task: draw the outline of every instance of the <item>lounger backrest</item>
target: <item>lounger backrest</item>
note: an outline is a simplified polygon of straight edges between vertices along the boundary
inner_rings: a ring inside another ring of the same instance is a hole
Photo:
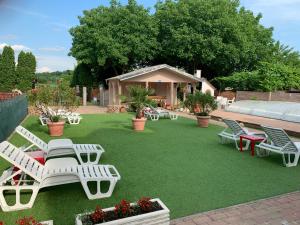
[[[152,111],[153,112],[157,114],[158,114],[157,108],[156,108],[149,104],[146,104],[146,106],[150,108]]]
[[[272,142],[275,146],[280,147],[284,147],[285,145],[285,149],[283,150],[291,151],[295,151],[297,152],[298,150],[294,143],[289,137],[287,133],[282,129],[280,128],[276,128],[264,126],[262,126],[263,130],[264,130],[268,137]]]
[[[41,109],[44,115],[47,115],[48,113],[46,107],[43,105],[41,105]]]
[[[247,135],[247,133],[245,131],[240,125],[237,121],[228,119],[223,119],[224,123],[230,128],[235,135]]]
[[[35,135],[23,127],[22,126],[18,126],[15,130],[16,132],[29,141],[35,145],[42,150],[47,151],[48,149],[48,147],[46,143]]]
[[[0,144],[0,156],[12,164],[20,169],[25,173],[30,176],[37,181],[41,182],[42,178],[43,172],[45,168],[44,166],[34,159],[28,155],[20,149],[6,141],[5,141],[1,143]]]
[[[47,112],[52,116],[56,116],[57,114],[52,108],[48,107],[47,108]]]

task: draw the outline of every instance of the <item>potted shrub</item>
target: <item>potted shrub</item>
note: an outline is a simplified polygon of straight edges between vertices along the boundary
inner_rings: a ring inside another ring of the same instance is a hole
[[[154,224],[169,224],[170,221],[169,210],[160,199],[152,199],[143,197],[136,203],[130,203],[125,200],[123,200],[118,204],[114,207],[108,208],[102,210],[98,205],[95,211],[87,213],[79,214],[76,216],[75,223],[77,225],[101,225],[99,224],[108,225],[135,224],[135,225]]]
[[[61,117],[58,115],[53,115],[55,116],[50,116],[49,121],[48,120],[47,124],[49,131],[50,136],[56,137],[64,135],[63,134],[65,121],[61,120]]]
[[[186,99],[183,104],[186,108],[188,108],[190,113],[194,113],[194,109],[196,108],[195,97],[193,94],[190,94],[186,96]]]
[[[144,107],[148,104],[152,104],[150,99],[148,99],[148,95],[152,95],[153,91],[152,89],[147,89],[140,86],[129,86],[128,90],[129,90],[130,99],[131,107],[135,112],[136,113],[135,118],[132,118],[132,122],[133,128],[136,131],[143,131],[144,129],[147,118],[144,117],[143,112]]]
[[[200,112],[194,114],[197,116],[198,127],[208,127],[210,118],[209,113],[214,110],[217,109],[217,104],[213,96],[212,96],[208,93],[196,92],[194,95],[196,105],[197,104],[199,104],[200,108]]]
[[[121,105],[119,109],[119,112],[123,113],[126,112],[126,108],[124,104],[126,102],[127,98],[126,96],[122,95],[120,96],[119,96],[121,103]]]

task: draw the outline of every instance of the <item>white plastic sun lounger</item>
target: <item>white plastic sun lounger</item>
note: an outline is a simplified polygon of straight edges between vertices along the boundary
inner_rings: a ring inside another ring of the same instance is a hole
[[[288,135],[283,129],[264,126],[262,126],[263,129],[266,133],[268,137],[268,140],[259,144],[257,147],[257,155],[262,157],[263,156],[268,156],[271,152],[275,153],[280,154],[282,155],[283,161],[284,166],[289,167],[296,166],[298,162],[300,154],[300,142],[293,142]]]
[[[57,139],[51,140],[48,144],[26,129],[22,126],[18,126],[15,131],[30,142],[33,143],[23,151],[25,151],[35,146],[46,152],[46,157],[54,157],[68,155],[76,155],[81,165],[88,164],[98,164],[101,156],[104,151],[101,145],[97,144],[73,144],[72,140],[68,139]],[[86,156],[86,160],[83,159],[82,156]],[[94,159],[91,157],[95,155]]]
[[[79,113],[70,112],[63,110],[58,110],[58,112],[56,112],[52,109],[49,107],[47,107],[47,109],[43,106],[41,106],[41,110],[44,112],[43,115],[40,115],[39,118],[40,121],[43,126],[47,125],[47,123],[49,120],[49,118],[45,115],[49,115],[53,116],[57,115],[62,117],[62,118],[66,119],[68,123],[72,125],[76,125],[79,124],[82,119],[82,118]]]
[[[39,118],[40,121],[42,126],[46,126],[48,121],[49,121],[49,118],[43,115],[40,115]]]
[[[0,156],[15,166],[19,168],[19,170],[15,171],[11,169],[4,171],[0,179],[0,204],[3,211],[10,211],[27,209],[32,207],[37,196],[38,192],[41,188],[77,182],[80,182],[89,200],[90,199],[96,199],[110,197],[118,180],[122,179],[115,167],[111,165],[78,165],[77,161],[73,158],[61,158],[48,160],[44,166],[37,161],[18,148],[6,141],[5,141],[0,144]],[[8,204],[5,198],[5,194],[12,191],[15,195],[15,204],[13,205]],[[26,190],[32,192],[30,199],[26,204],[21,199],[21,192]],[[90,186],[87,185],[92,182],[95,183],[97,189],[95,193],[91,191]],[[110,183],[107,191],[103,190],[102,184],[106,182]],[[20,176],[17,183],[12,184],[15,176]]]
[[[222,144],[227,142],[228,140],[230,141],[234,141],[236,146],[237,150],[240,150],[240,146],[239,144],[241,135],[248,135],[261,136],[265,137],[267,136],[263,133],[250,132],[245,128],[241,127],[241,126],[237,121],[228,119],[223,119],[224,123],[229,127],[226,128],[220,133],[218,135],[220,138]],[[250,141],[246,140],[246,144],[247,145],[243,146],[243,150],[248,150],[250,143]],[[232,132],[228,132],[229,129]]]
[[[79,124],[82,119],[82,118],[79,113],[71,112],[64,110],[58,110],[57,115],[61,116],[63,118],[67,119],[68,123],[72,125],[76,125]],[[53,113],[53,110],[52,111]]]
[[[156,112],[144,111],[144,116],[145,114],[146,118],[151,120],[152,121],[158,121],[159,119],[159,114],[155,113]]]
[[[168,111],[164,109],[159,108],[155,108],[150,105],[148,105],[146,106],[152,110],[150,111],[144,111],[145,116],[153,121],[156,121],[160,119],[158,118],[164,118],[164,117],[168,118],[172,120],[176,120],[178,119],[178,115],[169,111]]]

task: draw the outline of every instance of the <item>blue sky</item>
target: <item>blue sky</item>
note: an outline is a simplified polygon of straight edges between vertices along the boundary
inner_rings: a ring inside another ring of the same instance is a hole
[[[31,51],[36,55],[38,63],[38,71],[52,71],[69,69],[73,69],[76,63],[75,59],[67,55],[71,46],[71,37],[68,31],[70,27],[78,24],[77,16],[81,15],[83,10],[90,9],[100,5],[108,5],[109,0],[52,0],[48,1],[34,0],[0,0],[0,52],[4,45],[11,45],[17,53],[21,50]],[[263,16],[262,23],[267,27],[274,26],[274,38],[294,48],[295,50],[300,51],[300,0],[241,0],[241,4],[255,13],[262,12]],[[157,0],[138,0],[139,4],[143,4],[147,7],[153,7]],[[128,0],[122,0],[125,4]]]

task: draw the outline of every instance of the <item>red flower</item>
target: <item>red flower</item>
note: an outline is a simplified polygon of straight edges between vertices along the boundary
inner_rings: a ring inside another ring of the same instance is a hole
[[[90,215],[91,220],[95,223],[98,223],[103,221],[105,216],[105,212],[103,212],[101,208],[98,206],[96,206],[96,208],[93,214]]]
[[[125,200],[121,200],[121,202],[115,206],[115,210],[114,211],[117,216],[123,217],[130,216],[131,213],[130,204],[129,202]]]
[[[41,223],[35,222],[37,221],[33,218],[35,217],[29,216],[31,217],[24,217],[20,219],[19,218],[16,222],[17,225],[42,225]]]
[[[142,211],[147,212],[149,212],[153,210],[153,204],[150,200],[150,198],[146,197],[142,197],[137,203],[139,207],[140,207]]]

